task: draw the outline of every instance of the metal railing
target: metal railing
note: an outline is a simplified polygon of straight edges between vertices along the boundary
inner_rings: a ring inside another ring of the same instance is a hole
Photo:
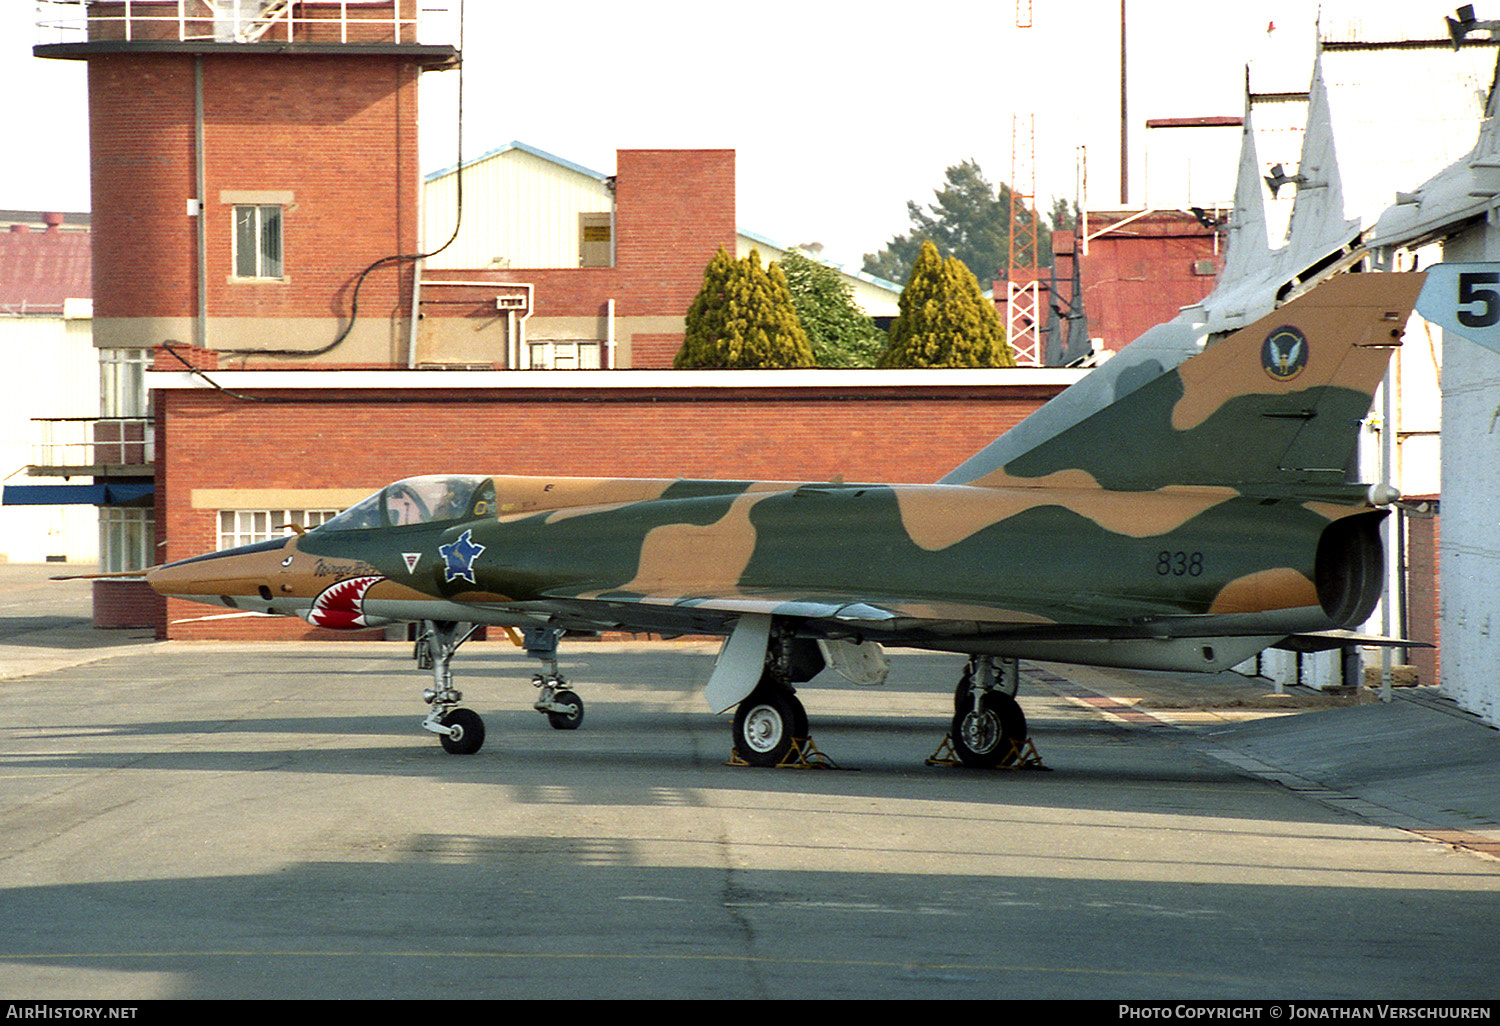
[[[111,417],[97,418],[32,418],[36,433],[33,442],[32,472],[51,471],[67,468],[81,474],[88,468],[135,470],[148,473],[154,464],[154,421],[146,418]]]
[[[253,44],[263,39],[282,42],[340,43],[411,43],[417,40],[418,19],[414,0],[35,0],[39,41],[58,43],[161,41]]]

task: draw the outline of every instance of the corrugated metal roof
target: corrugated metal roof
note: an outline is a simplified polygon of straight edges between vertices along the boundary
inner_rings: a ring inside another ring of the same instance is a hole
[[[1365,0],[1332,0],[1321,7],[1318,26],[1320,41],[1327,46],[1383,44],[1429,41],[1451,48],[1443,15],[1451,15],[1460,5],[1459,0],[1453,0],[1442,10],[1418,3],[1372,4]]]
[[[463,167],[467,168],[513,151],[520,151],[554,164],[560,167],[602,182],[606,180],[608,176],[517,140],[513,140],[505,145],[492,149],[477,157],[463,162]],[[456,164],[425,175],[425,180],[431,182],[453,173],[460,166]]]
[[[0,219],[0,315],[31,313],[56,315],[62,313],[67,300],[92,298],[91,260],[91,234],[86,231],[64,231],[56,220],[43,231],[32,230],[32,221],[18,218]],[[41,220],[49,215],[13,212]]]

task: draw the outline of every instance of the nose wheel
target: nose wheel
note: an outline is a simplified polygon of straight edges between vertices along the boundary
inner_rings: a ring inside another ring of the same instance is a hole
[[[533,685],[541,690],[534,708],[545,714],[551,727],[557,730],[575,730],[582,724],[584,716],[584,703],[578,695],[565,687],[566,681],[559,675],[540,675],[533,676]]]
[[[450,754],[472,754],[478,751],[484,742],[485,730],[483,720],[477,713],[465,708],[456,708],[440,718],[440,724],[447,729],[447,733],[439,736],[443,749]]]
[[[416,659],[420,667],[432,669],[433,685],[424,691],[423,698],[431,708],[421,727],[439,736],[443,749],[450,754],[468,755],[478,752],[486,739],[483,719],[472,710],[457,707],[463,696],[452,684],[451,660],[458,647],[476,632],[477,625],[438,621],[424,624],[425,630],[416,643]]]

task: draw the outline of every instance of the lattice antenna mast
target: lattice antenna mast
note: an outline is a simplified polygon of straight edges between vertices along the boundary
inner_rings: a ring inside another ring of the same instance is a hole
[[[1006,337],[1020,366],[1041,366],[1044,361],[1039,275],[1038,222],[1035,201],[1035,115],[1029,112],[1013,114],[1012,121],[1008,264],[1006,276]],[[1031,0],[1016,0],[1016,25],[1018,29],[1031,28]]]

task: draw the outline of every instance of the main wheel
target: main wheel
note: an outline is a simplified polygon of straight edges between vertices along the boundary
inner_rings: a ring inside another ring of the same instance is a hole
[[[1027,739],[1027,725],[1023,711],[1013,697],[997,692],[988,692],[981,700],[977,711],[971,700],[967,708],[959,710],[954,716],[951,733],[955,749],[963,765],[975,768],[992,768],[1015,761],[1017,747]]]
[[[733,727],[734,746],[744,761],[757,766],[776,766],[784,760],[791,750],[794,738],[807,738],[807,717],[801,703],[790,690],[777,687],[758,689],[737,706]]]
[[[553,695],[552,701],[558,704],[571,706],[571,712],[560,712],[548,711],[546,715],[550,725],[556,730],[574,730],[580,726],[584,717],[584,705],[582,699],[574,693],[568,690],[560,690]]]
[[[485,728],[482,718],[472,710],[461,708],[450,711],[439,721],[451,730],[450,734],[440,736],[442,747],[450,754],[473,754],[480,750],[485,738]]]

